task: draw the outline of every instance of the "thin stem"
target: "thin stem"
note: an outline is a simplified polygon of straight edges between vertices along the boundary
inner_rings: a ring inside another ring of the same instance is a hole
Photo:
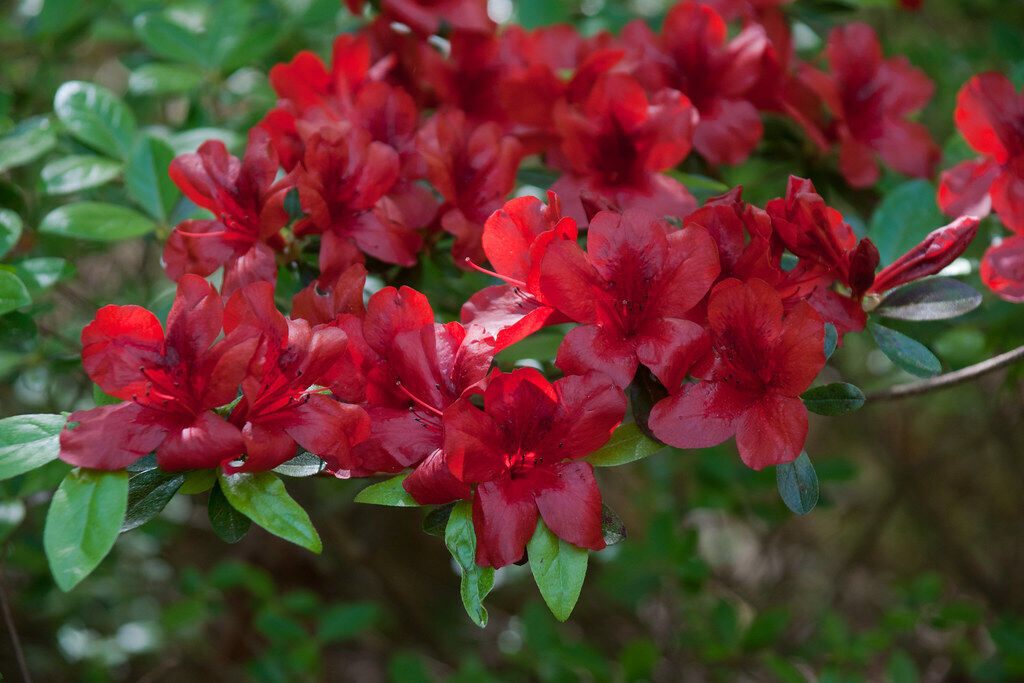
[[[16,628],[7,597],[2,585],[4,562],[0,562],[0,606],[2,610],[5,622],[10,635],[11,641],[22,676],[25,683],[31,683],[31,679],[18,634]]]
[[[952,372],[918,381],[892,387],[882,391],[871,393],[866,396],[867,401],[872,402],[894,400],[922,394],[967,382],[1015,363],[1024,359],[1024,345],[1012,350],[981,362]]]

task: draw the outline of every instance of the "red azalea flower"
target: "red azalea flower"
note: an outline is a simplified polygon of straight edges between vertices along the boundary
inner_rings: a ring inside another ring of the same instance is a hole
[[[500,126],[492,122],[473,127],[460,110],[438,113],[428,121],[418,135],[418,149],[428,165],[430,182],[446,201],[441,210],[440,225],[456,238],[452,252],[457,265],[464,267],[465,258],[480,263],[485,257],[481,243],[484,221],[501,206],[506,196],[513,189],[523,147],[515,138],[503,135]]]
[[[350,239],[365,253],[386,262],[413,266],[423,238],[403,224],[401,211],[385,195],[393,186],[399,175],[399,161],[397,153],[390,146],[372,140],[367,132],[359,128],[325,127],[320,129],[307,140],[303,163],[296,171],[296,181],[302,206],[308,217],[297,224],[295,230],[297,236],[319,231],[325,235],[324,240]],[[338,266],[321,259],[321,271],[325,272]]]
[[[618,209],[642,206],[659,215],[686,215],[696,208],[696,201],[684,186],[673,179],[658,172],[675,166],[688,154],[694,127],[697,121],[697,112],[686,97],[677,91],[668,89],[660,90],[649,100],[641,84],[626,73],[610,72],[599,75],[585,100],[578,107],[561,100],[556,106],[556,124],[563,139],[557,164],[569,171],[550,188],[562,198],[566,213],[580,223],[587,222],[581,196],[591,193],[603,198]]]
[[[707,310],[714,354],[697,365],[691,373],[702,381],[669,388],[671,395],[654,406],[648,424],[656,436],[665,443],[682,448],[712,447],[735,435],[742,462],[756,470],[794,460],[799,456],[808,432],[807,410],[800,398],[825,364],[823,321],[810,305],[802,301],[783,319],[783,303],[778,293],[768,284],[756,279],[744,283],[730,279],[714,287]]]
[[[646,87],[652,90],[669,87],[682,92],[699,112],[699,119],[693,134],[693,145],[700,154],[713,163],[738,164],[745,160],[761,139],[763,127],[757,108],[750,101],[748,93],[761,76],[763,56],[770,46],[763,27],[755,23],[748,24],[733,40],[727,42],[727,27],[722,17],[711,7],[693,2],[679,2],[666,15],[660,36],[653,33],[644,21],[638,20],[628,24],[623,33],[627,42],[640,46],[641,54],[637,74]]]
[[[569,332],[559,349],[556,365],[568,374],[580,374],[595,370],[608,374],[619,387],[629,385],[640,363],[646,365],[663,381],[675,376],[706,350],[704,330],[686,316],[704,297],[720,272],[716,245],[706,231],[695,225],[672,231],[668,224],[643,209],[632,209],[620,214],[601,211],[590,224],[586,254],[574,241],[556,240],[549,244],[540,266],[539,288],[547,303],[582,325]]]
[[[856,187],[870,186],[878,180],[879,170],[874,157],[875,152],[888,164],[901,173],[917,177],[927,177],[932,174],[940,156],[940,151],[923,125],[906,120],[908,115],[923,108],[932,96],[934,85],[923,72],[915,68],[902,56],[883,60],[881,47],[873,30],[867,24],[856,23],[832,29],[825,52],[832,71],[831,76],[803,64],[800,77],[824,102],[833,116],[833,136],[840,144],[840,170],[850,184]]]
[[[168,316],[166,334],[154,314],[138,306],[104,306],[82,333],[82,364],[92,380],[105,392],[125,402],[73,413],[61,437],[61,458],[72,465],[105,470],[119,470],[154,450],[160,467],[165,470],[213,468],[242,454],[243,446],[241,431],[211,410],[234,400],[256,341],[238,333],[213,344],[222,329],[223,310],[220,297],[210,284],[197,275],[186,274],[179,279],[176,299]]]
[[[246,456],[242,464],[225,464],[225,470],[231,472],[252,472],[272,469],[296,456],[296,444],[325,460],[331,469],[338,469],[349,463],[352,445],[368,438],[370,421],[363,408],[338,401],[324,394],[318,386],[331,384],[330,375],[337,357],[345,352],[348,340],[343,330],[330,326],[311,327],[305,320],[287,320],[274,306],[274,287],[268,283],[255,283],[239,291],[228,301],[225,313],[225,330],[229,335],[236,329],[260,340],[241,385],[243,397],[231,413],[230,420],[240,427]]]
[[[773,232],[771,217],[764,210],[742,201],[742,187],[737,187],[725,194],[708,200],[703,207],[683,219],[683,225],[695,224],[705,229],[717,244],[722,279],[732,277],[742,280],[757,277],[773,284],[783,279],[784,273],[779,266],[777,255],[773,253],[771,240]]]
[[[259,128],[250,130],[248,147],[242,161],[230,155],[222,142],[214,140],[204,142],[196,153],[179,156],[170,163],[169,176],[188,198],[217,217],[212,220],[188,220],[177,226],[165,245],[163,258],[167,275],[175,281],[187,273],[207,276],[221,266],[225,266],[223,291],[226,295],[250,282],[263,281],[275,282],[277,273],[274,251],[284,245],[279,232],[290,219],[284,207],[284,197],[292,185],[287,178],[274,182],[279,167],[277,156],[268,135]]]
[[[562,378],[551,385],[535,369],[524,368],[494,377],[483,393],[484,410],[480,410],[465,397],[452,404],[444,413],[444,456],[448,469],[461,481],[478,484],[472,494],[473,520],[477,538],[476,564],[499,568],[520,560],[541,516],[553,533],[578,547],[600,550],[605,546],[601,530],[601,498],[591,464],[577,461],[605,444],[622,419],[626,406],[625,395],[600,374]]]
[[[437,35],[444,26],[463,31],[493,32],[495,26],[487,12],[487,0],[380,0],[380,11],[386,19],[404,24],[421,36]],[[362,15],[365,0],[343,0],[353,14]]]
[[[950,216],[971,215],[981,218],[994,210],[1007,228],[1017,234],[988,249],[982,260],[982,276],[986,284],[1004,299],[1016,302],[1024,301],[1024,241],[1019,238],[1024,235],[1024,93],[1019,94],[1007,77],[999,73],[991,72],[978,75],[969,80],[959,92],[955,117],[958,128],[971,146],[984,156],[978,159],[965,161],[942,173],[937,200],[945,212]]]
[[[570,218],[561,216],[561,205],[556,194],[549,191],[547,207],[534,197],[528,196],[511,200],[489,217],[485,225],[482,240],[483,249],[496,272],[492,274],[508,283],[485,288],[471,297],[461,310],[461,322],[479,326],[496,340],[496,351],[502,350],[545,326],[569,321],[566,317],[545,303],[539,284],[541,258],[551,240],[567,240],[575,243],[578,234],[576,223]]]

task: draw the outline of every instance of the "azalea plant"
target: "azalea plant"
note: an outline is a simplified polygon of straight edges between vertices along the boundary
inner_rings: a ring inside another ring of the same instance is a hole
[[[624,467],[644,457],[677,458],[733,440],[737,458],[754,471],[774,466],[781,500],[795,513],[807,514],[818,500],[818,480],[806,450],[810,412],[835,417],[861,408],[866,394],[825,367],[856,336],[866,336],[895,367],[922,380],[871,397],[879,400],[958,383],[1020,359],[1019,350],[943,376],[943,362],[914,336],[914,322],[954,319],[982,305],[983,295],[961,279],[966,252],[990,211],[1013,235],[987,247],[980,265],[982,283],[1008,302],[1024,300],[1024,99],[1003,73],[981,73],[964,84],[952,116],[975,157],[941,170],[942,151],[916,116],[932,98],[932,81],[902,55],[885,55],[871,26],[855,22],[832,28],[815,54],[797,48],[796,20],[787,1],[678,1],[656,28],[639,18],[618,31],[584,34],[567,23],[530,29],[493,21],[483,0],[347,2],[355,28],[335,38],[329,61],[305,50],[268,71],[274,96],[243,136],[170,135],[138,127],[122,99],[101,85],[73,80],[56,90],[51,117],[24,122],[0,141],[0,169],[19,169],[64,144],[81,151],[45,165],[41,180],[56,194],[83,193],[124,176],[130,204],[95,197],[55,207],[27,230],[16,210],[0,209],[0,311],[4,327],[30,320],[36,294],[67,277],[67,262],[29,255],[34,237],[101,243],[157,232],[173,297],[162,306],[104,305],[80,333],[81,368],[94,385],[93,405],[62,414],[17,415],[0,420],[0,477],[19,477],[60,460],[62,478],[49,504],[43,541],[53,578],[66,591],[81,583],[124,533],[154,519],[175,496],[207,495],[210,528],[227,543],[238,542],[254,524],[316,553],[323,545],[309,515],[285,490],[288,478],[366,479],[357,503],[422,508],[424,531],[441,537],[461,571],[461,599],[471,620],[484,627],[496,570],[527,562],[544,601],[558,620],[568,619],[583,586],[589,554],[625,540],[625,525],[603,500],[595,469]],[[868,236],[849,199],[883,179],[940,178],[920,233],[881,220]],[[744,184],[743,170],[773,135],[798,142],[788,173]],[[830,206],[804,169],[821,170],[843,205]],[[151,71],[156,88],[170,72]]]

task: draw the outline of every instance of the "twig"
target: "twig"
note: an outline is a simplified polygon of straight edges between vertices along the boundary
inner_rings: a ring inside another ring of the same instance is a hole
[[[16,628],[7,597],[2,585],[4,562],[0,562],[0,605],[2,609],[5,622],[10,635],[11,641],[22,676],[25,683],[31,683],[31,679],[18,634]]]
[[[1024,360],[1024,345],[1012,350],[981,362],[956,371],[930,378],[897,386],[881,391],[867,394],[866,398],[868,402],[894,400],[922,394],[967,382],[1022,360]]]

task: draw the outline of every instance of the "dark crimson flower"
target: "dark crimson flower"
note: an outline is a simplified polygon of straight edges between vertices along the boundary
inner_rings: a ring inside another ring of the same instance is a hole
[[[673,167],[687,155],[694,127],[697,121],[697,112],[686,97],[676,90],[661,89],[649,100],[641,84],[626,73],[608,72],[598,77],[585,100],[578,106],[560,100],[555,109],[556,125],[563,139],[556,164],[568,171],[550,188],[561,196],[566,213],[580,223],[587,222],[581,198],[587,194],[598,195],[620,210],[641,206],[659,215],[684,216],[696,208],[696,201],[682,184],[658,172]]]
[[[295,169],[296,181],[302,206],[308,217],[295,225],[295,234],[323,233],[325,242],[335,239],[351,240],[365,253],[386,262],[409,266],[415,265],[417,252],[422,244],[422,238],[403,223],[402,213],[394,203],[385,196],[397,180],[399,172],[399,157],[391,146],[372,140],[367,132],[359,128],[323,127],[307,140],[302,166]],[[324,273],[336,266],[323,258],[326,252],[322,251],[320,267]]]
[[[479,326],[496,340],[496,351],[502,350],[545,326],[569,321],[566,317],[547,304],[539,286],[541,258],[551,240],[568,240],[575,243],[578,234],[575,221],[561,215],[561,206],[556,194],[549,191],[547,207],[536,197],[527,196],[511,200],[487,219],[482,238],[483,249],[496,272],[492,274],[509,284],[486,287],[471,297],[461,310],[461,322]]]
[[[854,23],[831,30],[826,50],[831,76],[803,64],[799,75],[805,84],[818,95],[829,109],[833,118],[831,136],[840,143],[840,170],[850,184],[856,187],[870,186],[878,180],[879,170],[874,157],[876,153],[888,164],[901,173],[918,177],[930,177],[939,159],[940,151],[923,125],[907,120],[908,115],[923,108],[932,96],[934,85],[923,72],[915,68],[902,56],[883,60],[881,47],[873,30],[866,24]]]
[[[799,456],[808,432],[807,410],[800,397],[824,366],[824,327],[821,318],[809,304],[801,302],[783,319],[783,303],[778,293],[768,284],[755,278],[746,283],[731,279],[719,283],[712,292],[707,309],[713,352],[690,371],[699,381],[669,388],[671,395],[654,406],[648,424],[656,436],[665,443],[682,448],[713,447],[734,435],[742,462],[756,470],[794,460]]]
[[[977,234],[980,219],[972,216],[963,216],[949,224],[930,233],[922,242],[911,249],[877,274],[869,291],[875,293],[881,293],[907,283],[939,272],[962,254]]]
[[[721,196],[709,199],[704,206],[683,219],[683,225],[695,224],[706,230],[717,245],[721,271],[719,277],[725,279],[731,277],[744,280],[756,277],[774,284],[783,279],[784,275],[773,252],[771,240],[773,232],[771,217],[764,210],[742,201],[742,188],[738,187]]]
[[[748,93],[761,75],[763,55],[771,47],[761,24],[750,23],[732,40],[727,42],[727,28],[724,20],[712,7],[694,2],[679,2],[666,15],[661,34],[656,36],[642,19],[632,22],[622,31],[625,41],[638,47],[641,52],[637,75],[648,89],[673,88],[684,94],[699,112],[699,119],[693,134],[693,145],[700,154],[713,163],[738,164],[745,160],[761,139],[763,128],[757,108],[750,101]]]
[[[677,231],[644,209],[631,209],[620,215],[612,212],[597,213],[590,226],[586,253],[574,241],[552,240],[541,261],[539,286],[546,303],[581,324],[568,333],[559,349],[556,365],[568,374],[580,374],[595,370],[608,374],[619,387],[630,384],[639,363],[647,366],[663,381],[683,370],[707,349],[703,328],[686,316],[704,297],[720,272],[716,245],[706,231],[693,223]]]
[[[444,26],[461,31],[492,32],[496,26],[487,13],[487,0],[381,0],[379,8],[383,16],[390,21],[396,21],[406,25],[416,33],[422,36],[438,34]],[[344,0],[352,14],[361,15],[366,0]]]
[[[604,445],[623,418],[626,402],[623,392],[598,373],[563,378],[551,385],[533,368],[523,368],[494,377],[483,392],[483,411],[472,404],[467,396],[455,401],[444,413],[444,458],[448,469],[460,481],[477,484],[472,494],[473,520],[477,538],[476,564],[498,568],[520,560],[540,518],[559,537],[579,547],[600,550],[605,546],[601,530],[601,496],[590,464],[579,460]]]
[[[523,147],[514,137],[503,135],[499,125],[492,122],[473,127],[460,110],[438,113],[428,121],[418,135],[418,148],[428,166],[430,182],[446,201],[441,208],[440,225],[455,238],[452,252],[457,264],[463,267],[467,258],[481,263],[485,256],[481,243],[484,221],[503,204],[506,195],[513,189]]]
[[[333,323],[339,316],[350,315],[362,318],[365,314],[363,295],[367,273],[364,264],[356,263],[334,274],[333,280],[322,276],[294,296],[290,316],[295,319],[303,319],[313,326]]]
[[[230,472],[268,471],[296,456],[296,444],[324,459],[331,469],[339,469],[349,462],[352,445],[365,440],[369,434],[369,418],[361,407],[337,401],[324,393],[322,385],[330,385],[335,359],[346,351],[348,338],[340,328],[329,326],[310,327],[308,321],[286,319],[274,306],[274,286],[267,283],[255,283],[237,292],[227,303],[224,328],[229,335],[236,331],[260,340],[241,385],[242,397],[231,413],[229,420],[240,428],[246,457],[242,463],[228,463],[223,467]]]
[[[187,220],[177,226],[166,243],[163,255],[166,273],[174,281],[188,273],[206,276],[225,265],[223,290],[226,295],[251,282],[262,281],[275,282],[277,273],[274,251],[284,246],[280,231],[290,219],[284,207],[284,197],[292,185],[289,178],[274,182],[279,166],[276,153],[267,134],[259,128],[250,130],[248,147],[242,161],[230,155],[222,142],[215,140],[204,142],[196,153],[179,156],[170,163],[169,176],[190,200],[217,216],[211,220]]]
[[[942,173],[937,201],[949,216],[972,215],[981,218],[994,210],[1007,228],[1017,234],[989,248],[982,260],[982,276],[987,285],[1003,298],[1015,302],[1024,301],[1024,241],[1018,238],[1024,235],[1024,94],[1019,94],[1007,77],[999,73],[989,72],[972,77],[959,91],[955,117],[957,125],[969,145],[984,156],[978,159],[965,161]]]
[[[125,402],[73,413],[61,437],[61,458],[72,465],[105,470],[119,470],[154,450],[160,467],[165,470],[214,468],[241,455],[243,448],[241,431],[211,410],[233,401],[255,347],[255,340],[236,333],[214,344],[222,328],[223,310],[220,295],[200,276],[185,274],[179,279],[176,297],[168,317],[166,334],[154,314],[138,306],[104,306],[82,333],[82,364],[92,380],[105,392]]]

